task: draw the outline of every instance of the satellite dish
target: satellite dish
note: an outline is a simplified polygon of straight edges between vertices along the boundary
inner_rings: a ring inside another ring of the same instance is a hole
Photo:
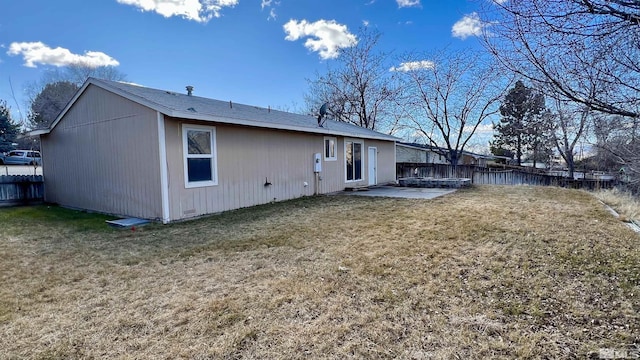
[[[326,115],[328,104],[326,101],[320,108],[320,114],[323,118],[324,115]]]
[[[322,121],[323,117],[326,115],[327,111],[328,104],[326,101],[320,108],[319,113],[320,113],[318,117],[318,126],[321,127],[322,127],[323,122]]]

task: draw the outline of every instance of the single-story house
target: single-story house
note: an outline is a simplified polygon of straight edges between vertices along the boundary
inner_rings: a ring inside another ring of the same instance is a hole
[[[194,96],[189,86],[187,95],[124,83],[89,78],[49,127],[32,133],[41,137],[45,191],[45,201],[69,207],[117,215],[157,220],[165,223],[234,209],[310,195],[331,193],[353,187],[395,182],[395,137],[346,123],[327,120],[321,123],[316,117]]]
[[[450,164],[446,157],[448,149],[429,145],[414,143],[396,142],[396,163],[403,163],[426,164]],[[482,167],[487,167],[487,161],[493,157],[490,156],[478,154],[467,151],[463,151],[462,156],[459,162],[460,165],[474,165]]]

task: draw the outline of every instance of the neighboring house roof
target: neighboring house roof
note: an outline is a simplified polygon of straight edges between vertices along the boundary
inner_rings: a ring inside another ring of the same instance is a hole
[[[265,108],[211,99],[168,91],[149,88],[127,83],[89,78],[78,91],[51,125],[46,129],[36,130],[30,133],[34,135],[47,134],[56,126],[90,84],[119,95],[171,117],[257,127],[353,137],[393,141],[401,139],[348,123],[329,120],[324,121],[323,127],[318,126],[317,118],[313,116],[296,114]]]
[[[443,154],[449,151],[447,148],[440,147],[423,144],[414,143],[396,142],[397,146],[401,146],[423,150],[431,151]],[[491,155],[486,155],[478,154],[471,152],[467,151],[463,151],[461,154],[471,156],[475,158],[491,159],[495,157]]]

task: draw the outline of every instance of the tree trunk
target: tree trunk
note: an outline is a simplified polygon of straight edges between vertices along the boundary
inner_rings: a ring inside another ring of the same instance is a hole
[[[516,151],[517,159],[517,165],[520,166],[521,166],[522,151],[522,144],[521,137],[519,134],[517,137],[517,147]]]
[[[449,154],[450,162],[455,171],[457,167],[459,159],[458,152],[459,151],[455,150],[451,149],[450,151],[449,149]]]
[[[572,180],[574,178],[575,164],[572,151],[566,153],[566,158],[567,166],[569,174],[569,176]]]

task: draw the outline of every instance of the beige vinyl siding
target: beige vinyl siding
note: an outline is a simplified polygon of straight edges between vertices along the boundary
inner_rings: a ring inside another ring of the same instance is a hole
[[[362,182],[363,186],[368,184],[368,179],[367,179],[369,159],[368,158],[368,147],[376,147],[377,151],[377,184],[387,184],[396,181],[395,142],[388,141],[372,140],[365,139],[363,152],[365,157],[365,165],[363,169],[364,178]]]
[[[43,165],[46,201],[66,206],[113,214],[120,214],[152,219],[162,218],[157,120],[156,111],[94,86],[90,85],[55,128],[48,134],[42,137]]]
[[[169,168],[169,199],[171,220],[181,219],[277,201],[312,195],[316,192],[316,183],[313,168],[313,157],[315,153],[323,154],[324,144],[324,135],[314,134],[200,122],[199,125],[215,126],[216,134],[218,185],[198,188],[185,188],[181,119],[167,118],[165,122],[168,170]],[[329,193],[345,189],[344,139],[338,136],[337,161],[322,161],[322,171],[319,175],[322,180],[318,182],[317,193]],[[390,168],[379,172],[378,179],[388,181],[395,181],[394,143],[382,141],[365,141],[365,146],[378,146],[378,151],[383,150],[377,162],[390,161]],[[272,185],[265,186],[267,180]]]

